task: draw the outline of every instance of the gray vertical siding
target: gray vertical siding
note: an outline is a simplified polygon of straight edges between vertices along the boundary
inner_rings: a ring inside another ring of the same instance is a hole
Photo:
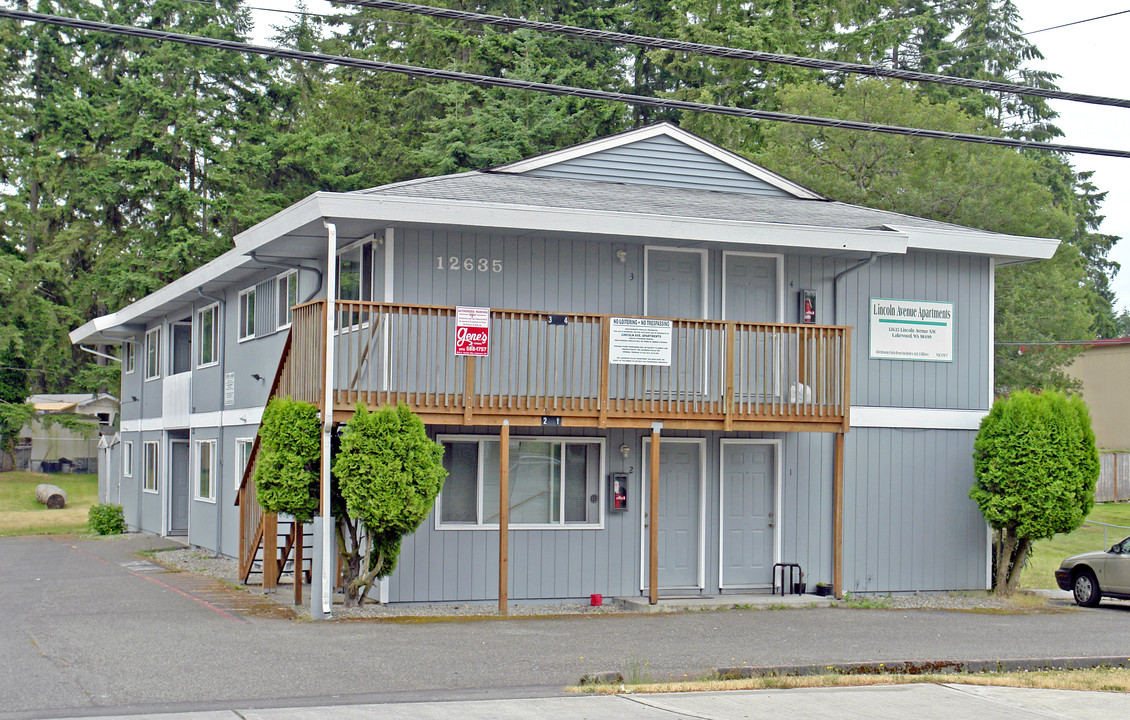
[[[527,172],[529,176],[603,181],[766,195],[789,196],[784,191],[669,137],[657,136],[565,161]]]
[[[967,496],[973,479],[972,446],[976,431],[959,431],[855,428],[845,437],[845,473],[844,588],[853,592],[881,592],[984,589],[986,575],[986,526],[975,504]]]
[[[840,324],[854,326],[853,352],[852,404],[857,405],[957,409],[988,409],[991,380],[988,376],[990,278],[987,259],[964,255],[913,251],[904,256],[884,256],[873,266],[848,275],[841,282]],[[954,362],[869,360],[869,299],[873,297],[880,298],[951,302],[954,306],[953,333]]]
[[[608,513],[605,498],[604,530],[511,530],[509,550],[509,594],[512,599],[583,598],[595,593],[611,596],[640,595],[641,527],[642,498],[647,489],[640,458],[645,431],[613,429],[606,434],[607,472],[629,472],[630,510],[623,513]],[[723,437],[781,439],[781,556],[783,561],[801,563],[809,583],[831,582],[832,516],[832,435],[793,433],[777,435],[674,432],[662,436],[667,439],[705,437],[705,594],[719,592],[719,440]],[[498,530],[436,530],[434,514],[404,541],[400,561],[389,582],[391,601],[487,600],[497,597],[498,567]],[[443,431],[492,434],[493,428],[447,428]],[[514,428],[514,436],[544,434],[540,429]],[[625,461],[617,448],[626,443],[632,451]]]

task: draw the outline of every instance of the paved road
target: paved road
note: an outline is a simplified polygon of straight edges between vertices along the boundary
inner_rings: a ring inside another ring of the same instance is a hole
[[[256,615],[204,592],[178,589],[168,576],[138,562],[132,552],[160,540],[133,537],[127,540],[0,538],[3,573],[0,601],[0,720],[136,712],[328,705],[344,703],[548,696],[590,671],[644,667],[652,677],[693,675],[716,666],[820,664],[825,662],[993,659],[1130,655],[1130,609],[1126,605],[1025,616],[929,611],[872,611],[837,609],[734,611],[654,616],[622,615],[419,623],[361,622],[302,623]]]

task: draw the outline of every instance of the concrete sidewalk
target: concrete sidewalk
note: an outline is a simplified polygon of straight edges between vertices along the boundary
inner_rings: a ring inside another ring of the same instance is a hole
[[[915,719],[924,720],[980,717],[998,720],[1043,719],[1103,720],[1126,717],[1130,710],[1130,696],[1112,693],[984,687],[953,684],[940,685],[918,684],[866,687],[599,696],[572,696],[539,698],[351,705],[193,712],[144,716],[156,720],[355,720],[378,718],[385,720],[423,720],[457,718],[461,720],[580,720],[586,718],[616,718],[620,720],[675,720],[684,719],[737,720],[743,718],[781,717],[792,720]],[[124,720],[127,716],[104,716],[102,720]]]

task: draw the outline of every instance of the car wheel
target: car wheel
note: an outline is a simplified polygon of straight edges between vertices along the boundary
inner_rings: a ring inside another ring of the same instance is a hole
[[[1080,606],[1089,607],[1094,607],[1098,605],[1101,597],[1099,586],[1093,572],[1088,569],[1084,569],[1077,574],[1073,582],[1073,593],[1075,602]]]

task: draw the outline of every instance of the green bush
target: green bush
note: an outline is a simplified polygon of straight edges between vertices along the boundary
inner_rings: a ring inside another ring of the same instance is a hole
[[[430,513],[447,473],[442,464],[443,447],[428,438],[422,421],[402,403],[397,408],[385,407],[371,413],[360,405],[348,423],[333,464],[333,472],[349,518],[339,517],[339,539],[345,567],[347,603],[363,601],[364,594],[376,578],[387,576],[395,568],[402,537],[413,532]]]
[[[98,503],[91,506],[88,512],[88,522],[91,531],[100,535],[109,535],[125,533],[126,527],[123,506],[116,504]]]
[[[291,514],[302,523],[310,521],[318,507],[320,442],[321,426],[316,405],[286,398],[275,398],[265,408],[259,432],[260,446],[254,477],[257,500],[266,512]]]
[[[1081,399],[1056,392],[1037,393],[1018,391],[995,402],[989,414],[982,422],[974,447],[974,469],[976,481],[969,494],[978,505],[984,518],[997,533],[995,586],[1000,593],[1013,590],[1033,542],[1077,529],[1093,507],[1095,484],[1099,470],[1099,460],[1087,407]]]

